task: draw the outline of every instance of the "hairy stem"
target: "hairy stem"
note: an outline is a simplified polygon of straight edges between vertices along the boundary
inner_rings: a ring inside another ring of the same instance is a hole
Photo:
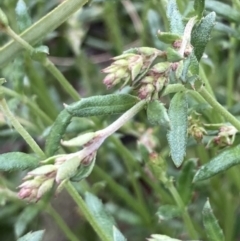
[[[240,131],[240,121],[229,112],[220,104],[216,101],[216,99],[212,96],[211,95],[205,88],[202,88],[199,92],[206,101],[220,114],[229,122],[234,126],[235,126],[238,131]]]

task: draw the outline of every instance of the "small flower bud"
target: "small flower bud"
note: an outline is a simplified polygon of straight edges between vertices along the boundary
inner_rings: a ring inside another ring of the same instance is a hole
[[[140,72],[143,65],[143,63],[142,59],[139,59],[136,63],[136,64],[131,67],[131,73],[132,81],[134,81],[134,80]]]
[[[115,75],[115,79],[118,79],[116,78],[121,79],[127,76],[127,74],[126,69],[122,68],[120,68],[116,71]]]
[[[95,132],[89,132],[84,134],[83,134],[79,136],[67,141],[63,141],[62,139],[61,143],[62,145],[67,146],[82,146],[93,139],[95,136]]]
[[[168,62],[161,62],[159,63],[154,65],[151,69],[151,71],[155,72],[153,73],[158,73],[158,74],[166,72],[169,68],[170,67],[170,63]]]
[[[41,177],[35,177],[34,179],[23,182],[19,187],[20,188],[31,188],[29,189],[38,188],[42,183],[44,179],[45,181],[45,178]]]
[[[50,179],[49,179],[43,182],[41,186],[39,188],[37,192],[37,199],[40,199],[46,192],[50,191],[53,186],[54,182],[54,179],[52,178]]]
[[[152,76],[145,76],[141,81],[142,84],[153,84],[154,82],[154,77]]]
[[[139,47],[141,48],[137,48],[139,54],[143,55],[148,56],[159,53],[160,51],[157,49],[149,47]]]
[[[119,67],[124,67],[128,65],[128,60],[124,59],[119,59],[121,60],[118,60],[112,63],[114,64],[111,65]]]
[[[147,85],[142,85],[140,89],[139,90],[138,94],[139,98],[144,99],[152,98],[151,97],[155,89],[153,85],[151,84],[145,84]]]
[[[103,80],[103,83],[108,87],[106,88],[111,88],[114,80],[115,80],[115,74],[113,73],[108,74]]]
[[[29,172],[28,171],[28,175],[33,176],[37,176],[48,175],[56,171],[57,169],[58,168],[54,165],[48,164],[50,165],[45,165],[37,168]]]
[[[167,77],[163,76],[160,76],[157,80],[155,84],[155,87],[157,92],[161,91],[166,84],[167,82]]]
[[[73,177],[77,172],[77,170],[82,160],[81,156],[75,156],[65,161],[58,169],[56,176],[56,182],[59,183],[64,180]]]
[[[19,191],[18,196],[20,199],[24,199],[30,196],[32,191],[32,189],[28,188],[23,188]]]
[[[117,56],[111,59],[116,60],[125,59],[129,59],[131,57],[135,55],[136,54],[130,53],[124,53],[124,54]]]
[[[118,66],[110,65],[110,66],[104,69],[102,69],[102,72],[105,73],[112,73],[116,72],[119,68]]]

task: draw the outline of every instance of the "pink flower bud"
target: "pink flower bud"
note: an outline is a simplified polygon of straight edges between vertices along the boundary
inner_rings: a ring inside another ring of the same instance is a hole
[[[112,84],[115,79],[115,74],[113,73],[108,74],[103,80],[103,83],[108,87],[106,88],[111,88],[112,86]]]
[[[28,188],[24,188],[20,189],[20,190],[18,194],[18,196],[20,199],[24,199],[30,196],[32,191],[32,189]]]
[[[139,90],[138,94],[139,98],[144,99],[152,98],[151,97],[155,89],[153,85],[151,84],[145,84],[147,85],[142,85],[140,89]]]

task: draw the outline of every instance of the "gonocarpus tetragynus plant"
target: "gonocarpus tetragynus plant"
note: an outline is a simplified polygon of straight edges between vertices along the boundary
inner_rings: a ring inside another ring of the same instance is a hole
[[[228,12],[236,14],[228,21],[239,22],[239,14],[229,6],[215,1],[207,1],[201,0],[189,1],[180,1],[170,0],[165,3],[159,3],[166,23],[165,29],[159,29],[155,34],[156,47],[139,46],[128,49],[111,59],[110,65],[102,69],[103,81],[108,93],[104,95],[93,95],[89,97],[81,98],[77,91],[73,88],[48,56],[49,52],[48,47],[39,43],[39,33],[43,35],[53,30],[76,10],[84,5],[87,1],[67,0],[60,5],[44,18],[31,26],[32,21],[27,11],[27,6],[23,0],[19,0],[16,7],[18,31],[13,27],[4,10],[0,10],[0,31],[13,40],[0,49],[0,55],[6,55],[5,60],[0,57],[0,66],[12,59],[21,49],[25,50],[23,59],[43,66],[60,84],[69,95],[74,99],[73,103],[63,104],[64,107],[57,116],[53,124],[47,115],[33,102],[29,104],[44,121],[38,124],[40,129],[43,125],[51,127],[45,133],[45,145],[42,149],[10,110],[4,96],[10,91],[3,85],[6,79],[1,79],[0,98],[1,111],[7,121],[26,141],[34,153],[8,152],[0,155],[0,171],[27,171],[18,187],[18,197],[29,203],[40,203],[40,210],[48,203],[53,194],[58,195],[64,186],[76,202],[87,219],[102,241],[122,241],[126,239],[118,229],[112,216],[107,213],[104,206],[99,199],[90,192],[85,192],[85,202],[71,183],[78,183],[96,171],[108,184],[139,216],[139,222],[149,227],[154,227],[152,216],[145,205],[140,180],[147,186],[146,192],[154,193],[155,201],[164,200],[156,213],[160,221],[166,222],[175,218],[182,217],[185,227],[184,231],[179,230],[180,224],[176,222],[176,231],[149,229],[150,234],[144,233],[141,240],[146,239],[153,232],[162,234],[152,234],[148,240],[155,241],[166,240],[205,239],[217,241],[224,240],[223,232],[212,210],[209,200],[205,201],[202,214],[186,209],[193,199],[194,187],[198,187],[198,182],[207,179],[240,163],[240,146],[235,137],[240,129],[240,121],[216,100],[214,93],[199,61],[207,61],[208,57],[205,50],[213,29],[220,25],[216,13],[224,17]],[[102,146],[108,138],[117,147],[115,151],[132,164],[125,164],[131,173],[130,178],[138,200],[135,205],[134,198],[97,165]],[[137,139],[138,152],[134,155],[120,141],[119,136],[124,135],[124,128]],[[65,135],[76,119],[84,128],[71,135]],[[42,240],[43,231],[33,232],[29,233],[18,240],[30,240],[36,234],[35,240]],[[3,185],[1,189],[6,199],[16,199],[16,194]],[[211,156],[202,148],[203,144],[206,148],[224,150]],[[126,127],[137,114],[138,123],[132,125],[133,129]],[[70,240],[79,240],[69,231],[64,230]],[[199,216],[202,216],[204,231],[200,231]],[[132,3],[127,1],[122,1],[127,10]],[[26,228],[17,231],[17,237],[22,236]],[[216,9],[214,2],[220,5],[220,9],[226,8],[226,12]],[[105,11],[114,3],[105,2]],[[159,143],[158,139],[168,144],[162,147]],[[119,50],[121,43],[116,41],[116,49]],[[197,171],[198,158],[202,162]],[[177,170],[169,163],[171,158]],[[74,52],[80,56],[75,44]],[[111,24],[106,15],[106,25]],[[227,237],[234,235],[228,231]],[[61,21],[55,19],[58,14]],[[48,26],[44,31],[43,24]],[[198,152],[192,151],[194,146]],[[112,34],[117,35],[117,29]],[[133,174],[137,172],[140,178]],[[177,171],[176,178],[172,177]],[[169,237],[175,235],[177,239]],[[148,13],[153,15],[155,11]]]

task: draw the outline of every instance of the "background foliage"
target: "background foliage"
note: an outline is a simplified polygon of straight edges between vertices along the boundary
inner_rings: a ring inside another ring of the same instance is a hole
[[[117,226],[128,240],[135,241],[145,240],[155,233],[166,235],[183,240],[189,240],[189,231],[184,221],[184,211],[178,208],[188,207],[192,223],[197,231],[199,240],[223,240],[221,233],[213,239],[206,237],[206,228],[211,233],[211,220],[208,227],[208,213],[213,211],[223,231],[226,241],[236,240],[240,239],[240,227],[239,196],[240,186],[239,165],[207,180],[191,183],[199,166],[204,164],[227,148],[211,143],[207,150],[206,145],[213,137],[207,136],[200,144],[190,138],[187,144],[187,152],[183,166],[177,169],[171,161],[166,135],[166,128],[153,126],[146,120],[146,112],[142,111],[133,121],[129,122],[115,135],[119,138],[110,137],[99,150],[95,166],[91,175],[86,179],[73,185],[82,196],[87,192],[86,201],[92,211],[97,213],[104,209],[114,217]],[[165,50],[166,45],[159,40],[156,34],[159,29],[169,31],[165,7],[167,1],[153,0],[142,1],[136,0],[111,1],[107,0],[92,0],[55,30],[50,32],[35,44],[48,46],[50,59],[64,75],[83,98],[101,94],[119,93],[118,89],[107,90],[102,83],[103,75],[100,70],[109,65],[111,57],[121,54],[124,50],[134,47],[147,46]],[[43,203],[28,204],[17,199],[15,195],[16,189],[26,171],[0,172],[0,236],[3,241],[14,240],[32,230],[46,229],[44,240],[84,240],[89,241],[99,240],[80,210],[76,207],[71,198],[66,192],[60,193],[47,208]],[[69,104],[74,101],[49,72],[39,63],[31,59],[27,53],[22,50],[10,63],[1,65],[0,76],[7,79],[4,93],[11,111],[42,148],[50,127],[65,103]],[[238,71],[240,67],[239,40],[240,4],[238,0],[228,1],[213,1],[207,0],[204,15],[214,10],[217,16],[210,40],[205,51],[208,57],[201,60],[200,75],[202,79],[207,79],[218,101],[238,118],[240,114],[240,81]],[[11,27],[18,33],[37,21],[58,5],[61,1],[25,0],[30,18],[19,12],[21,1],[11,0],[2,0],[0,6],[7,16]],[[146,162],[144,150],[139,143],[147,139],[166,164],[167,177],[172,177],[177,191],[184,203],[176,205],[170,187],[162,180],[155,178]],[[0,111],[0,153],[21,151],[27,153],[32,153],[22,138],[9,124]],[[64,137],[71,138],[82,132],[95,131],[111,123],[116,117],[101,117],[95,118],[74,118],[68,127]],[[223,123],[222,119],[215,110],[204,104],[200,105],[189,99],[193,109],[202,114],[201,121],[205,123]],[[191,15],[193,1],[183,0],[177,2],[183,16]],[[0,47],[10,40],[4,32],[0,32]],[[168,108],[171,95],[162,99]],[[63,151],[72,152],[78,149],[65,147]],[[233,145],[239,144],[240,140],[238,134]],[[98,202],[93,194],[104,202],[98,206]],[[210,132],[214,136],[218,130],[213,128]],[[103,229],[109,229],[107,224]],[[212,229],[218,230],[219,226]],[[123,89],[126,93],[129,89]],[[94,203],[91,207],[91,199]]]

